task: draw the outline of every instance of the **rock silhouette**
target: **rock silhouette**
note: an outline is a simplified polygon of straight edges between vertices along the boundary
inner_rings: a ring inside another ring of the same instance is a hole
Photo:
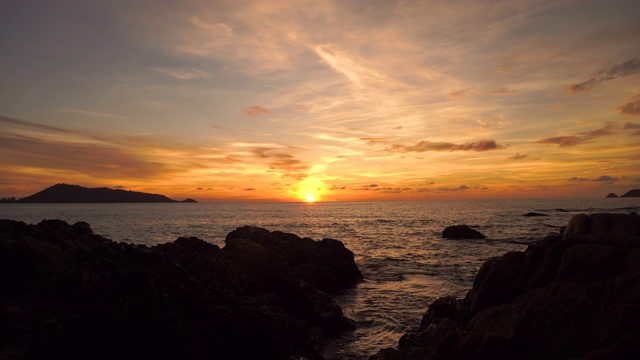
[[[152,247],[114,242],[93,233],[89,225],[82,222],[71,225],[59,220],[46,220],[34,225],[8,220],[0,220],[0,357],[33,359],[48,358],[190,358],[287,359],[294,358],[321,359],[322,339],[353,328],[354,324],[333,301],[329,294],[354,285],[363,278],[353,260],[353,253],[336,240],[313,241],[290,234],[251,227],[240,228],[228,235],[223,249],[194,237],[180,238],[173,242]]]
[[[640,197],[640,189],[632,189],[634,190],[630,190],[624,194],[619,197]]]
[[[530,213],[523,214],[523,216],[528,217],[542,217],[549,216],[548,214],[533,212],[528,212]]]
[[[443,231],[442,237],[450,239],[483,239],[486,237],[478,231],[473,229],[466,225],[455,225],[446,227]]]
[[[472,288],[463,300],[447,297],[436,300],[429,308],[418,329],[406,333],[400,340],[398,349],[383,349],[371,359],[527,359],[640,359],[640,240],[640,217],[634,214],[593,214],[574,216],[561,234],[554,234],[529,246],[525,252],[512,252],[486,261],[478,272]]]
[[[88,188],[77,185],[61,184],[56,184],[35,194],[19,199],[15,202],[22,203],[173,203],[178,202],[163,195],[117,189],[112,189],[104,187],[100,188]],[[193,199],[187,199],[179,202],[191,203],[198,202]]]

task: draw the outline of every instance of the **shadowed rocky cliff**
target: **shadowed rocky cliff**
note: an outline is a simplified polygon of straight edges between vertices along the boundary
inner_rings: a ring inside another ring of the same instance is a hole
[[[229,233],[224,249],[196,238],[180,238],[171,243],[150,247],[114,242],[93,233],[88,224],[80,222],[73,225],[57,220],[47,220],[35,225],[0,219],[0,358],[82,358],[103,359],[124,358],[281,359],[299,358],[320,359],[323,338],[352,329],[354,325],[328,295],[354,285],[363,278],[353,259],[353,253],[336,240],[313,241],[290,234],[251,227],[240,228]]]
[[[552,235],[529,246],[525,252],[509,252],[500,257],[488,259],[478,272],[473,286],[464,299],[446,297],[436,300],[429,308],[418,329],[409,332],[401,338],[398,349],[384,349],[371,359],[640,359],[640,256],[640,217],[634,214],[575,215],[561,234]]]

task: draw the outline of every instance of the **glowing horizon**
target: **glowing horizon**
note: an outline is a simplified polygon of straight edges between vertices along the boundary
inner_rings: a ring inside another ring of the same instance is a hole
[[[638,1],[526,1],[522,2],[442,1],[321,1],[55,2],[42,1],[0,2],[1,44],[0,73],[4,85],[0,91],[0,197],[24,197],[60,182],[92,187],[106,186],[206,201],[359,201],[566,197],[599,197],[640,187],[640,26]]]

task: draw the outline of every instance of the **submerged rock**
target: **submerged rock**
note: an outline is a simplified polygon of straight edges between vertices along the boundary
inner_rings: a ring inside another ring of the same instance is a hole
[[[455,225],[446,227],[443,231],[442,237],[452,239],[483,239],[486,237],[478,231],[473,229],[466,225]]]
[[[425,315],[419,328],[409,332],[401,338],[398,349],[383,349],[371,359],[486,359],[510,358],[525,359],[631,359],[640,358],[640,251],[640,217],[632,214],[593,214],[574,216],[561,235],[550,236],[529,246],[525,252],[512,252],[486,261],[477,274],[473,286],[464,299],[442,298],[435,301]]]
[[[353,253],[336,240],[313,241],[289,234],[248,227],[238,229],[227,236],[227,246],[222,248],[193,237],[178,239],[174,242],[151,247],[114,242],[94,234],[87,223],[68,224],[58,220],[49,220],[33,225],[0,219],[0,358],[192,358],[287,359],[294,358],[321,359],[322,338],[353,328],[353,321],[346,318],[329,294],[356,284],[363,278],[353,260]]]

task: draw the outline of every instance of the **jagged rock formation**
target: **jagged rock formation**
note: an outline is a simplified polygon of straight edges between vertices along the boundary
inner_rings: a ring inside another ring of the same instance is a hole
[[[59,220],[47,220],[35,225],[0,219],[0,358],[77,358],[110,359],[116,358],[287,359],[294,358],[321,359],[322,339],[353,328],[353,322],[346,317],[328,294],[354,285],[362,279],[351,252],[336,240],[313,241],[290,234],[251,227],[240,228],[228,235],[223,248],[192,237],[153,247],[114,242],[93,233],[88,224],[81,222],[71,225]]]
[[[488,259],[478,272],[472,288],[463,300],[447,297],[436,300],[429,308],[417,330],[408,332],[401,338],[398,349],[383,349],[371,359],[632,359],[640,358],[640,225],[640,217],[634,214],[575,215],[561,234],[552,235],[529,246],[525,252],[510,252],[500,257]]]

